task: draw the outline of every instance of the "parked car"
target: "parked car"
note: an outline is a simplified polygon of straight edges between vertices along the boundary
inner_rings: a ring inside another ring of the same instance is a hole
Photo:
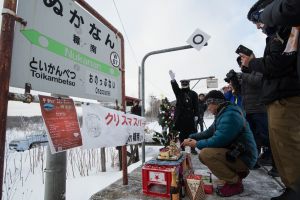
[[[28,150],[32,148],[35,148],[39,146],[46,145],[48,144],[48,140],[47,136],[46,131],[40,131],[28,136],[27,136],[23,138],[16,139],[9,142],[9,148],[10,150],[23,151]]]

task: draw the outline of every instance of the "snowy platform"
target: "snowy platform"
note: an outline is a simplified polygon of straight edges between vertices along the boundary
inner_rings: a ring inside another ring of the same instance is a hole
[[[243,180],[244,187],[244,191],[242,194],[231,197],[225,199],[232,200],[241,200],[239,199],[248,200],[268,200],[272,197],[277,196],[282,192],[282,186],[278,183],[278,179],[276,180],[269,176],[264,168],[261,168],[256,170],[252,170],[247,178]],[[142,191],[142,184],[141,167],[139,167],[128,175],[128,185],[124,186],[121,179],[112,184],[106,188],[93,195],[90,200],[127,200],[125,199],[132,200],[153,200],[164,199],[162,198],[157,198],[149,196],[144,195]],[[198,156],[192,154],[192,158],[193,166],[195,171],[201,171],[202,174],[209,170],[198,160]],[[207,195],[207,200],[224,199],[224,198],[217,196],[215,192],[211,195]],[[215,176],[212,180],[216,180]],[[183,198],[188,200],[188,197]]]

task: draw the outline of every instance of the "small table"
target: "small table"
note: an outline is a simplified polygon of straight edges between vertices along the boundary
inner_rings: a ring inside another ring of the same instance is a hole
[[[160,197],[170,198],[170,192],[172,177],[172,171],[176,170],[175,171],[179,180],[183,181],[183,175],[185,170],[192,169],[190,155],[182,151],[182,156],[178,160],[174,161],[164,160],[157,160],[156,158],[152,159],[145,163],[142,169],[142,175],[143,193],[147,195],[153,196]]]

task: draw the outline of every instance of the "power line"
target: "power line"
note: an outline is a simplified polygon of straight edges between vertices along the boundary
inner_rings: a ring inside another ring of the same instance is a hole
[[[137,57],[133,48],[131,44],[127,34],[124,26],[120,15],[116,4],[115,1],[116,0],[113,0],[114,5],[119,19],[122,26],[122,28],[125,34],[126,39],[130,47],[130,49],[133,55],[135,61],[137,65],[138,67],[139,65],[137,61]],[[165,94],[169,94],[168,93],[164,91],[160,88],[156,86],[156,85],[149,81],[150,80],[144,79],[154,87],[158,89]]]
[[[137,61],[137,57],[134,51],[129,39],[127,34],[125,28],[121,19],[121,17],[119,13],[118,9],[114,0],[113,1],[114,5],[119,19],[123,30],[125,34],[126,39],[129,45],[133,55],[135,61],[137,66],[139,66],[138,62]]]

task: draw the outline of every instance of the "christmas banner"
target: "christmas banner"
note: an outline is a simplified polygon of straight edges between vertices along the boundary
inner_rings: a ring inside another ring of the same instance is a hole
[[[49,144],[52,153],[55,153],[67,150],[68,149],[76,147],[83,145],[82,144],[81,134],[76,111],[74,103],[72,99],[66,98],[58,98],[46,96],[39,95],[40,105],[42,113],[42,116],[46,126],[48,134]]]
[[[110,147],[121,146],[127,144],[135,144],[143,142],[144,138],[145,118],[135,115],[130,114],[126,114],[120,111],[115,110],[103,107],[97,104],[90,104],[86,105],[82,105],[83,117],[82,132],[83,144],[83,148],[90,149],[88,148]]]

